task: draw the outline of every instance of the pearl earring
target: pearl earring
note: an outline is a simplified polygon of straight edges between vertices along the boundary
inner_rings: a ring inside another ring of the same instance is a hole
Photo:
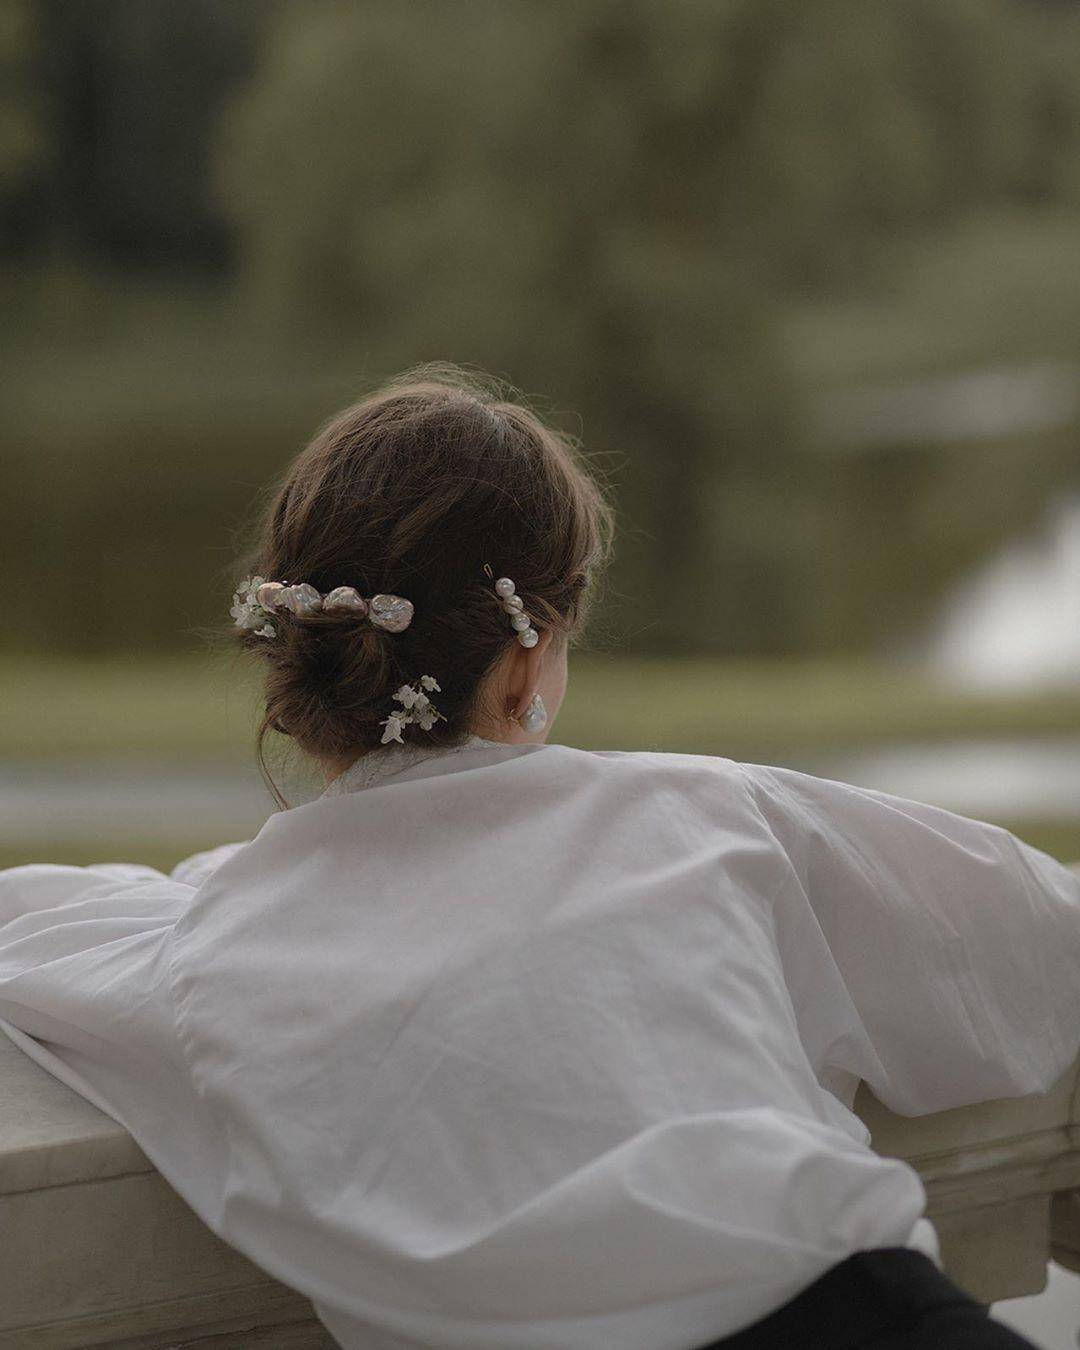
[[[525,731],[531,733],[540,731],[546,726],[547,720],[546,708],[539,693],[535,693],[526,709],[519,719],[521,728]]]

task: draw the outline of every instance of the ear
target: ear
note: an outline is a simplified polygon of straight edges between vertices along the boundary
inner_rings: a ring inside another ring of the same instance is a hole
[[[516,642],[515,667],[509,692],[516,699],[511,715],[518,719],[525,711],[538,689],[541,682],[541,670],[543,656],[554,636],[553,630],[549,628],[541,632],[537,644],[531,648],[525,648]]]

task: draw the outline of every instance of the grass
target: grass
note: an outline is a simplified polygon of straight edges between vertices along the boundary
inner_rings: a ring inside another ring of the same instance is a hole
[[[973,695],[886,662],[859,659],[777,660],[655,659],[592,657],[575,664],[566,705],[558,723],[559,739],[588,748],[611,747],[672,750],[720,755],[748,762],[780,762],[827,751],[856,749],[885,742],[1080,732],[1080,688],[1050,696]]]
[[[755,660],[642,658],[581,653],[571,657],[571,684],[557,724],[555,740],[591,749],[620,748],[706,753],[752,762],[783,762],[826,751],[851,750],[886,742],[939,741],[960,737],[1080,734],[1080,688],[1049,695],[973,695],[888,663],[863,659]],[[6,656],[0,660],[0,700],[6,712],[0,732],[0,758],[44,760],[95,757],[141,757],[189,762],[207,759],[249,763],[258,719],[256,691],[248,673],[215,657],[64,659]]]
[[[96,847],[60,839],[50,842],[47,851],[12,845],[0,845],[0,870],[23,865],[39,863],[84,866],[105,862],[137,863],[149,866],[168,874],[178,862],[209,847],[206,840],[194,839],[187,845],[165,844],[139,837],[123,838],[111,837],[106,844]]]
[[[0,660],[0,698],[6,714],[0,734],[0,758],[41,760],[98,757],[140,757],[187,762],[208,759],[240,762],[251,756],[257,722],[254,689],[249,678],[220,658],[195,656],[175,658],[112,657],[99,659],[16,657],[9,655]]]

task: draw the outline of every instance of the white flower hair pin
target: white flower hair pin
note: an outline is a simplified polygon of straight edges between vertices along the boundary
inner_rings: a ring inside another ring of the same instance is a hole
[[[260,587],[264,585],[265,579],[259,576],[246,579],[240,583],[240,587],[234,594],[230,614],[234,619],[237,627],[254,631],[257,635],[272,638],[276,636],[276,629],[270,621],[270,614],[258,603],[257,594]]]
[[[437,721],[446,719],[430,701],[426,691],[442,692],[440,686],[431,675],[422,675],[414,685],[403,685],[393,694],[393,699],[402,704],[403,711],[392,713],[379,724],[385,727],[380,743],[385,744],[391,741],[402,743],[401,730],[404,725],[416,723],[425,731],[430,731]]]

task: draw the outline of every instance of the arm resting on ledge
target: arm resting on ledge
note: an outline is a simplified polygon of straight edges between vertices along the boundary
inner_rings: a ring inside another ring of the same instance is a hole
[[[333,1345],[304,1297],[278,1283],[217,1238],[166,1183],[122,1127],[26,1056],[6,1035],[0,1034],[0,1229],[6,1234],[0,1278],[0,1350],[59,1350],[121,1342],[125,1350],[175,1345],[177,1336],[222,1336],[221,1346],[261,1346],[278,1350],[326,1350]],[[929,1216],[940,1234],[945,1271],[976,1298],[987,1303],[1043,1290],[1049,1257],[1080,1271],[1080,1058],[1046,1095],[981,1103],[918,1117],[898,1116],[880,1104],[863,1082],[854,1109],[871,1131],[876,1152],[908,1160],[926,1183]]]

